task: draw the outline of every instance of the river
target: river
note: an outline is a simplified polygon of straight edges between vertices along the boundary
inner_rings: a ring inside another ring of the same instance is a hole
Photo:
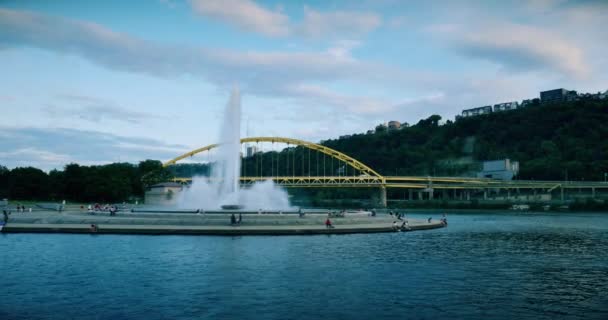
[[[448,215],[449,226],[442,229],[404,233],[303,236],[261,236],[243,237],[34,234],[0,234],[0,319],[312,319],[316,318],[351,319],[608,319],[608,214],[584,213],[504,213],[461,213]],[[416,218],[426,218],[434,214],[425,213],[407,215]]]

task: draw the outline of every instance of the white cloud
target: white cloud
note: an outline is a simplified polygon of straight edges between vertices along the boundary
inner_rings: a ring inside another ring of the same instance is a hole
[[[337,11],[321,12],[305,6],[303,10],[303,17],[301,21],[290,21],[289,17],[278,10],[271,10],[264,7],[251,0],[189,0],[194,12],[202,16],[221,21],[245,31],[254,32],[273,37],[281,37],[291,35],[318,38],[355,37],[364,35],[381,26],[382,20],[379,15],[369,12],[347,11]]]
[[[52,117],[59,118],[73,118],[98,123],[104,121],[111,121],[126,122],[132,124],[138,124],[143,120],[158,119],[162,119],[163,117],[142,112],[131,111],[123,106],[120,106],[111,101],[99,98],[72,94],[61,94],[57,96],[57,104],[49,104],[42,110]]]
[[[36,47],[58,52],[78,55],[101,65],[117,70],[150,74],[158,76],[172,76],[191,75],[202,76],[221,85],[227,84],[231,85],[239,80],[252,87],[259,87],[264,83],[273,84],[296,81],[352,79],[375,70],[385,68],[378,64],[368,63],[327,52],[262,52],[250,51],[240,52],[217,48],[176,46],[164,45],[144,40],[113,31],[100,25],[74,20],[65,19],[31,12],[0,9],[0,41],[13,46],[25,46]],[[368,81],[366,76],[358,79]]]
[[[261,6],[250,0],[191,0],[190,2],[195,12],[201,15],[217,19],[236,26],[242,30],[258,32],[270,36],[284,36],[289,33],[288,18],[287,16],[277,11],[271,11]]]
[[[431,29],[434,33],[447,39],[452,47],[465,55],[495,62],[507,68],[518,71],[530,71],[543,70],[556,71],[562,74],[579,78],[586,78],[590,72],[590,68],[585,59],[584,52],[570,39],[564,38],[558,34],[538,27],[504,22],[500,23],[493,22],[473,25],[453,24],[435,25]]]
[[[120,161],[136,163],[144,159],[168,160],[190,149],[190,147],[165,143],[156,139],[135,137],[129,137],[89,130],[81,130],[61,128],[53,128],[49,129],[26,127],[16,128],[0,127],[0,136],[5,136],[9,139],[0,139],[0,150],[11,150],[0,152],[0,164],[10,168],[29,165],[38,167],[46,170],[56,168],[60,168],[71,162],[83,164],[102,164]]]
[[[380,26],[382,22],[381,16],[368,12],[333,11],[329,12],[320,12],[305,6],[303,20],[297,27],[298,33],[310,37],[330,37],[334,36],[349,37],[367,34]]]

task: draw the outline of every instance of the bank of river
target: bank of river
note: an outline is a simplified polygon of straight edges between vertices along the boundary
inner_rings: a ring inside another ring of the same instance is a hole
[[[0,271],[0,319],[55,319],[78,318],[114,319],[300,319],[323,318],[348,319],[608,319],[608,215],[587,213],[477,213],[449,214],[449,227],[421,232],[276,237],[272,236],[244,237],[107,235],[61,234],[0,234]],[[409,218],[425,219],[430,213],[408,213]]]

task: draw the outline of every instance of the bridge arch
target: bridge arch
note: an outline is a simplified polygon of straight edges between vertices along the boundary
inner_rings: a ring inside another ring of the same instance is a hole
[[[283,143],[300,146],[316,151],[320,152],[334,158],[347,164],[353,168],[360,171],[362,174],[377,178],[384,180],[383,176],[382,176],[370,167],[359,161],[343,153],[319,144],[297,139],[281,137],[251,137],[240,139],[240,143],[272,142]],[[186,158],[190,157],[202,152],[210,150],[219,146],[219,144],[212,144],[207,146],[190,151],[164,163],[163,166],[166,167]]]

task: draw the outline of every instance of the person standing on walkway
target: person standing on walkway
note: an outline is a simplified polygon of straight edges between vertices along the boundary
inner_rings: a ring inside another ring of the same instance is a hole
[[[235,225],[236,223],[236,218],[234,213],[231,214],[230,222],[231,220],[231,225]]]
[[[239,226],[241,224],[242,220],[242,213],[239,213],[238,222]]]
[[[9,218],[8,214],[9,216],[9,214],[10,213],[5,210],[3,210],[3,218],[4,224],[7,224]]]

